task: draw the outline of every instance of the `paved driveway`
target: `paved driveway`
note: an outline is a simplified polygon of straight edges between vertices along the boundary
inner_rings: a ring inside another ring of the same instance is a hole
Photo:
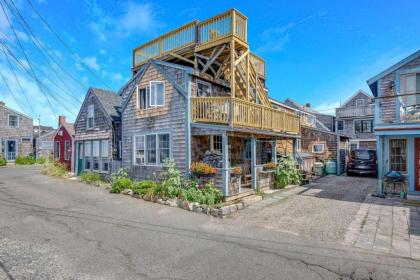
[[[270,230],[304,236],[309,238],[323,241],[338,242],[344,242],[346,231],[351,223],[355,218],[358,211],[368,193],[373,189],[375,182],[374,178],[364,177],[326,176],[313,183],[309,186],[301,187],[296,190],[285,191],[285,195],[281,195],[277,201],[273,199],[271,204],[265,205],[264,199],[260,204],[264,207],[251,207],[242,212],[237,215],[232,217],[233,222],[240,223],[254,224],[255,226]],[[288,192],[295,194],[287,197]],[[282,199],[282,196],[287,198]]]
[[[0,168],[0,279],[351,279],[419,279],[420,263],[412,260],[375,253],[356,248],[313,240],[280,232],[266,227],[256,227],[253,221],[239,224],[233,219],[219,219],[147,202],[120,195],[113,195],[96,187],[88,186],[67,180],[40,175],[35,167]]]

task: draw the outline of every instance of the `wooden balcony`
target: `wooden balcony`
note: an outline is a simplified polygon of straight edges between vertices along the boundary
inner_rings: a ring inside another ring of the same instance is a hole
[[[192,122],[206,123],[228,125],[232,125],[235,127],[252,128],[277,132],[295,134],[299,134],[299,116],[293,113],[284,111],[238,99],[229,97],[191,97],[191,114]]]
[[[336,111],[336,116],[339,118],[354,117],[373,116],[374,114],[374,106],[372,105],[373,106],[369,106],[354,108],[337,108]]]
[[[247,18],[237,10],[232,9],[201,22],[197,20],[193,21],[167,33],[134,49],[133,52],[133,68],[137,67],[152,58],[160,58],[166,55],[170,55],[184,49],[204,49],[226,39],[230,39],[232,36],[244,43],[243,44],[247,45]],[[256,71],[261,77],[265,77],[265,61],[256,55],[252,55],[251,61]]]

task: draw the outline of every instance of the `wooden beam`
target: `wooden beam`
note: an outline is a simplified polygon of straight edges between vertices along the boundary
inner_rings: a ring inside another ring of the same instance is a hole
[[[220,76],[226,68],[228,66],[228,62],[230,58],[230,57],[231,56],[227,55],[222,63],[222,64],[218,70],[215,76],[216,79],[220,77]]]
[[[171,52],[168,54],[174,57],[184,61],[193,65],[195,65],[194,61],[191,60],[175,53],[173,52]]]
[[[230,58],[231,82],[231,95],[233,99],[235,96],[235,67],[234,63],[235,59],[235,41],[233,40],[231,40],[230,47]]]
[[[247,50],[234,62],[235,66],[236,66],[249,54],[249,50]]]
[[[207,62],[205,66],[202,70],[202,72],[206,72],[206,71],[215,61],[219,56],[224,49],[225,49],[226,45],[222,45],[218,50],[216,50],[217,48],[214,49],[211,56]]]

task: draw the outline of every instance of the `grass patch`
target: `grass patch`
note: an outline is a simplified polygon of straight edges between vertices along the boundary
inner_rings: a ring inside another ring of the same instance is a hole
[[[80,180],[85,183],[88,184],[96,184],[100,182],[101,180],[101,178],[99,174],[95,172],[83,172],[80,176]]]

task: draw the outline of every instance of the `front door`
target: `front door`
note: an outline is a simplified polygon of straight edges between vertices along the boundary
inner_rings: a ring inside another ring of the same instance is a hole
[[[420,191],[420,138],[415,138],[415,187],[415,191]]]
[[[78,147],[77,152],[78,156],[77,167],[77,174],[78,176],[82,173],[83,169],[83,143],[78,143]]]
[[[16,158],[16,152],[17,148],[16,145],[16,141],[14,140],[8,140],[7,143],[7,160],[10,161],[14,161]]]

